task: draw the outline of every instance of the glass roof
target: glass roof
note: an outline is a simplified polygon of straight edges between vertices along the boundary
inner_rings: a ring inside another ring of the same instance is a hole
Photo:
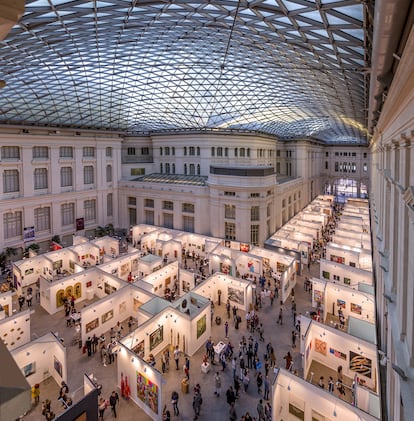
[[[235,0],[189,1],[115,0],[95,1],[36,0],[26,2],[26,11],[21,20],[1,43],[0,78],[7,82],[0,95],[0,124],[47,126],[119,130],[137,134],[163,131],[236,129],[257,131],[285,138],[310,137],[326,142],[347,142],[366,143],[366,103],[369,57],[365,47],[364,6],[360,0],[333,1],[329,0]]]

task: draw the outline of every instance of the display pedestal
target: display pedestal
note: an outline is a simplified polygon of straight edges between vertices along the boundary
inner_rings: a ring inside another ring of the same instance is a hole
[[[201,366],[201,370],[202,372],[207,374],[210,370],[210,368],[211,368],[209,363],[202,363]]]
[[[189,392],[189,383],[187,379],[186,378],[181,381],[181,390],[184,394],[188,394]]]

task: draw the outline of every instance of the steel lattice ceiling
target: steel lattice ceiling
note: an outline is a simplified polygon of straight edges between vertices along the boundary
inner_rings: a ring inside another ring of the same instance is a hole
[[[37,0],[27,1],[25,15],[1,44],[0,78],[8,84],[0,93],[0,123],[6,124],[109,129],[140,133],[188,129],[233,129],[254,130],[286,138],[311,137],[328,142],[366,142],[366,95],[368,59],[364,26],[364,7],[361,1],[308,0],[202,1],[169,0],[164,1],[114,0],[98,1]]]

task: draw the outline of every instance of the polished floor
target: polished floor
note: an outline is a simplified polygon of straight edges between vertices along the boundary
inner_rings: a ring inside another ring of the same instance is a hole
[[[216,370],[221,370],[221,366],[217,365],[207,374],[201,372],[201,362],[205,351],[203,346],[190,360],[190,393],[184,394],[181,390],[181,383],[183,372],[172,367],[166,372],[162,398],[174,419],[185,421],[193,419],[194,413],[192,407],[192,391],[195,384],[200,384],[203,398],[203,403],[199,420],[227,420],[229,409],[225,393],[229,386],[233,384],[231,364],[222,373],[222,392],[219,398],[214,393],[214,375]],[[75,403],[83,394],[83,379],[84,373],[93,375],[102,386],[102,395],[107,399],[113,390],[119,390],[116,380],[116,364],[103,366],[97,354],[89,358],[74,342],[75,331],[73,327],[67,327],[63,311],[51,317],[36,302],[31,316],[31,325],[32,339],[51,331],[63,338],[67,351],[69,393]],[[286,366],[283,357],[289,350],[293,356],[294,367],[302,377],[300,347],[291,348],[291,333],[293,329],[293,318],[291,310],[291,302],[290,297],[284,305],[284,324],[279,326],[276,322],[280,304],[276,299],[272,307],[268,299],[258,313],[260,320],[264,327],[264,342],[259,341],[258,354],[262,362],[266,343],[271,342],[275,350],[278,366]],[[258,393],[253,369],[250,384],[247,393],[242,392],[236,403],[236,410],[238,419],[248,411],[251,415],[257,416],[256,406],[261,397]],[[313,264],[309,272],[306,267],[303,276],[297,276],[297,285],[295,289],[295,298],[297,305],[297,315],[311,310],[311,295],[304,291],[303,284],[304,276],[315,276],[319,276],[319,264]],[[40,385],[40,403],[48,397],[52,402],[52,408],[57,415],[65,410],[57,399],[59,387],[51,377]],[[145,421],[151,419],[132,401],[121,400],[118,409],[118,420],[136,420]],[[244,315],[240,313],[243,320],[240,329],[236,330],[230,320],[229,339],[235,347],[236,355],[238,351],[238,344],[243,335],[248,337]],[[178,417],[173,416],[170,393],[174,390],[178,391],[180,413]],[[224,339],[224,326],[214,324],[211,332],[214,343]],[[28,421],[44,420],[39,405],[23,418]],[[220,307],[216,303],[214,316],[219,314],[223,320],[227,319],[224,303]],[[104,419],[112,419],[113,416],[107,408]],[[161,358],[156,356],[157,368],[161,369]],[[270,384],[273,382],[274,375],[271,371],[269,375]],[[252,335],[259,339],[258,333]],[[126,321],[123,328],[127,329]]]

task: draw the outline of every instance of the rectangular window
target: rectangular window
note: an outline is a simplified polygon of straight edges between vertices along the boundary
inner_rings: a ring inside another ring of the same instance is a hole
[[[250,198],[258,198],[260,197],[260,193],[256,192],[254,193],[250,193]]]
[[[18,237],[22,236],[22,211],[17,211],[13,212],[5,213],[3,216],[4,228],[3,226],[4,232],[4,238],[7,239]]]
[[[194,218],[195,217],[183,215],[183,231],[190,232],[194,232]]]
[[[363,158],[367,158],[367,154],[365,151],[363,154]]]
[[[131,176],[134,176],[145,175],[145,168],[131,168],[130,172]]]
[[[35,190],[42,189],[47,189],[48,187],[48,173],[46,168],[36,168],[34,172],[34,188]]]
[[[128,209],[129,225],[132,226],[136,225],[137,215],[136,208],[130,208]]]
[[[107,216],[109,217],[113,216],[113,195],[112,193],[108,193],[107,196]]]
[[[73,147],[69,146],[59,147],[59,157],[62,158],[73,158]]]
[[[224,194],[224,196],[235,196],[236,194],[235,192],[225,191]]]
[[[167,210],[172,210],[174,209],[173,202],[171,201],[163,201],[162,204],[162,209]]]
[[[279,157],[281,156],[281,151],[279,150],[276,151],[276,156]]]
[[[187,147],[184,147],[184,156],[187,156]]]
[[[2,146],[1,151],[2,159],[7,160],[20,160],[20,148],[17,146]]]
[[[237,157],[238,155],[238,148],[234,148],[234,156]]]
[[[325,169],[328,170],[328,161],[325,161]]]
[[[74,203],[69,203],[61,205],[61,210],[62,226],[69,226],[69,225],[73,226],[75,220]]]
[[[48,159],[49,157],[49,148],[45,146],[34,146],[32,150],[32,155],[33,159]]]
[[[251,209],[251,221],[259,221],[260,219],[260,215],[259,206],[252,206]]]
[[[173,227],[173,214],[171,213],[163,213],[163,225],[165,228],[169,228],[172,229]]]
[[[141,150],[141,155],[149,155],[149,148],[147,147],[142,147]]]
[[[106,152],[106,157],[112,157],[112,147],[106,147],[105,154]]]
[[[134,147],[128,147],[127,150],[127,155],[132,156],[136,155],[136,151]]]
[[[282,202],[282,207],[283,209],[286,205],[286,199],[283,199]]]
[[[368,170],[367,163],[363,163],[363,172],[367,172]]]
[[[93,147],[83,147],[83,157],[88,158],[94,158],[95,156],[95,148]]]
[[[106,168],[106,182],[112,182],[112,167],[111,165],[107,165]]]
[[[172,149],[172,155],[175,156],[175,147],[170,148]]]
[[[182,206],[182,212],[193,213],[194,213],[194,208],[195,210],[194,204],[190,203],[183,203]]]
[[[189,148],[189,154],[190,156],[194,156],[195,154],[195,147],[191,146]]]
[[[71,186],[73,185],[72,174],[72,168],[70,167],[62,167],[61,170],[61,187],[66,187]]]
[[[356,157],[356,152],[353,152],[352,155],[354,157]]]
[[[136,206],[136,197],[128,197],[128,205],[131,206]]]
[[[154,211],[145,210],[144,213],[144,223],[147,224],[154,225]]]
[[[151,199],[146,198],[145,200],[144,198],[144,206],[150,208],[154,208],[154,201],[155,200]]]
[[[36,208],[34,211],[34,220],[35,232],[46,231],[50,231],[50,207],[45,207],[41,208]]]
[[[223,148],[221,147],[217,147],[217,155],[218,157],[222,157],[223,153]]]
[[[94,184],[94,167],[92,166],[84,166],[84,184],[88,185],[89,184]]]
[[[84,217],[85,221],[91,222],[96,220],[96,202],[95,198],[90,200],[85,200],[84,203]]]
[[[259,241],[259,225],[251,225],[250,240],[251,243],[255,245],[258,245]]]
[[[189,175],[195,175],[195,166],[194,164],[190,164],[189,167]]]
[[[168,156],[170,155],[170,148],[169,147],[165,147],[165,155]]]
[[[335,162],[335,172],[338,172],[339,170],[339,163],[337,162]]]
[[[15,170],[5,170],[3,173],[3,193],[19,192],[19,174],[18,170],[14,169]]]
[[[328,157],[329,156],[329,152],[325,152],[325,157]]]
[[[236,238],[236,227],[235,223],[227,222],[225,222],[225,239],[230,240],[235,240]]]
[[[230,219],[235,219],[236,217],[236,209],[235,205],[225,205],[225,218]]]

